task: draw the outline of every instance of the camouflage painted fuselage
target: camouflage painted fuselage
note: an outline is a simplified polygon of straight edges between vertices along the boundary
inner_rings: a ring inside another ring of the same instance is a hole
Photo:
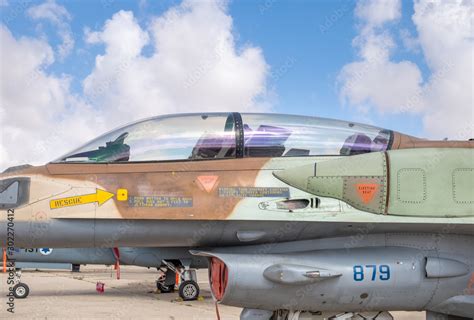
[[[0,180],[23,178],[29,180],[28,202],[1,215],[0,239],[4,244],[7,237],[7,223],[14,224],[15,246],[20,247],[54,246],[58,247],[117,246],[214,246],[289,241],[364,233],[375,233],[401,231],[426,232],[439,232],[448,225],[459,233],[474,234],[474,218],[473,213],[453,218],[449,213],[433,218],[413,215],[381,214],[359,210],[333,197],[314,195],[280,181],[272,173],[331,160],[339,157],[309,157],[254,158],[142,163],[51,163],[41,167],[31,167],[5,173],[0,176]],[[463,147],[471,150],[474,142],[433,142],[413,140],[396,132],[396,140],[391,149],[416,147]],[[91,201],[90,196],[95,197],[98,190],[110,193],[110,199]],[[473,171],[472,159],[467,161],[472,165],[464,169]]]

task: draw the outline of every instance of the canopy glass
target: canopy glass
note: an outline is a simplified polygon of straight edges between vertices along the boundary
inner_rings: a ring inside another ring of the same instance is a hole
[[[393,132],[371,126],[335,120],[312,117],[276,114],[204,113],[202,114],[181,114],[161,116],[137,122],[112,131],[93,140],[82,147],[60,158],[55,162],[127,162],[219,159],[248,157],[286,157],[328,155],[351,155],[369,152],[387,150]]]

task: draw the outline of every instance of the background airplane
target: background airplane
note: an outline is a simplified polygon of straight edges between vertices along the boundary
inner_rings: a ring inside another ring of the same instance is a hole
[[[157,268],[160,274],[156,282],[158,288],[162,293],[166,293],[174,291],[177,280],[176,274],[178,274],[180,279],[178,289],[180,297],[185,301],[198,299],[200,290],[197,280],[195,270],[201,268],[207,268],[207,259],[191,255],[187,248],[125,248],[27,248],[15,249],[11,255],[4,255],[4,271],[6,268],[7,259],[25,263],[67,263],[75,266],[86,265],[115,265],[118,280],[120,277],[120,265],[131,265]],[[21,282],[21,270],[16,280],[16,284],[13,290],[16,298],[26,298],[30,290],[27,284]],[[76,271],[80,270],[76,267]]]

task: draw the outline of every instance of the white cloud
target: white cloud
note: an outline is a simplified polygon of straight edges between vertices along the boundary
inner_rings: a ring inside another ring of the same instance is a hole
[[[401,4],[399,0],[362,0],[357,3],[355,11],[356,16],[364,21],[370,28],[383,25],[384,23],[399,19],[401,15]]]
[[[92,43],[104,43],[106,49],[103,55],[97,56],[94,71],[84,80],[84,90],[87,97],[93,104],[100,105],[107,111],[114,122],[122,121],[124,115],[128,120],[163,113],[188,112],[190,110],[208,111],[213,110],[262,110],[262,106],[258,103],[258,98],[265,94],[266,80],[268,68],[260,49],[249,45],[243,48],[236,48],[232,32],[232,18],[227,14],[225,5],[221,1],[207,2],[184,1],[181,5],[170,9],[160,17],[154,18],[147,30],[142,29],[131,12],[120,11],[106,22],[102,30],[94,32],[86,32],[86,40]],[[145,56],[142,49],[148,45],[152,53]]]
[[[74,41],[72,33],[69,24],[70,19],[71,21],[71,16],[64,6],[59,5],[53,0],[49,0],[39,5],[30,7],[27,11],[27,14],[33,19],[38,20],[43,19],[49,21],[59,29],[57,31],[59,36],[62,40],[62,44],[58,46],[58,56],[62,59],[68,55],[72,50],[74,46]]]
[[[225,5],[220,2],[186,2],[169,10],[162,16],[154,18],[148,29],[143,29],[130,12],[120,11],[104,24],[100,31],[86,31],[86,41],[92,44],[105,44],[105,52],[97,56],[93,70],[83,81],[84,96],[76,96],[70,90],[70,76],[57,76],[47,70],[56,62],[54,51],[44,39],[28,38],[15,38],[5,25],[0,27],[0,51],[1,57],[0,80],[0,170],[10,166],[24,163],[41,164],[55,158],[108,129],[143,117],[184,111],[263,110],[266,105],[260,101],[265,92],[268,67],[260,49],[249,45],[237,49],[232,33],[232,18],[227,14]],[[37,10],[33,16],[55,18],[46,10],[40,14]],[[150,54],[145,55],[142,50],[148,46]],[[64,20],[64,14],[56,17]]]
[[[400,17],[400,1],[390,1],[391,9],[381,10],[390,2],[362,1],[357,5],[356,14],[361,20],[360,33],[352,42],[358,51],[360,59],[344,66],[339,74],[340,94],[343,101],[357,108],[374,109],[382,113],[414,113],[422,116],[426,134],[431,137],[440,138],[447,136],[458,139],[473,137],[473,118],[472,81],[473,38],[470,32],[474,13],[467,3],[460,0],[450,1],[415,1],[413,21],[419,34],[417,39],[405,34],[401,34],[405,46],[419,46],[431,72],[429,79],[424,79],[418,66],[410,61],[394,61],[391,57],[397,48],[387,25],[396,22]]]
[[[391,61],[391,55],[396,46],[392,36],[384,27],[388,23],[396,21],[400,18],[400,1],[379,1],[373,0],[371,1],[360,1],[356,7],[356,15],[361,19],[360,34],[354,39],[353,44],[358,50],[360,60],[344,66],[339,75],[339,81],[341,85],[340,92],[343,101],[357,107],[371,105],[381,112],[402,112],[399,107],[406,104],[406,96],[417,96],[421,91],[422,78],[421,73],[416,65],[408,61],[395,62]],[[417,100],[411,107],[410,111],[415,112],[423,108],[423,103]]]
[[[78,144],[84,138],[75,134],[81,131],[86,138],[91,138],[91,125],[96,124],[91,110],[70,93],[69,88],[70,79],[66,77],[58,77],[50,75],[45,69],[55,62],[53,51],[46,41],[24,37],[16,40],[6,26],[0,25],[1,56],[0,97],[0,147],[1,151],[0,168],[4,168],[11,165],[26,163],[41,163],[54,157]]]
[[[474,18],[474,12],[471,1],[451,1],[416,1],[413,19],[418,31],[420,44],[427,63],[431,70],[432,75],[425,87],[423,97],[428,107],[423,117],[423,122],[428,134],[440,137],[461,138],[474,138],[474,107],[473,98],[474,86],[473,78],[474,40],[472,29]]]
[[[113,16],[113,18],[107,21],[104,26],[103,31],[99,32],[92,32],[89,30],[86,31],[86,42],[93,44],[98,44],[102,43],[106,44],[106,56],[110,58],[111,57],[116,56],[129,59],[140,55],[142,49],[149,41],[149,37],[147,32],[143,31],[134,18],[133,13],[131,12],[120,11]],[[105,56],[99,56],[101,59]]]

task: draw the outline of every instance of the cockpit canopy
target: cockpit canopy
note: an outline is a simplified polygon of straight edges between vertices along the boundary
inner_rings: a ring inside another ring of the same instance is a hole
[[[367,125],[313,117],[276,114],[205,113],[201,114],[180,114],[160,116],[140,121],[112,131],[93,140],[82,147],[60,158],[55,162],[97,162],[101,163],[115,162],[160,161],[214,159],[253,157],[287,157],[329,155],[350,155],[387,150],[394,134],[390,131]]]

